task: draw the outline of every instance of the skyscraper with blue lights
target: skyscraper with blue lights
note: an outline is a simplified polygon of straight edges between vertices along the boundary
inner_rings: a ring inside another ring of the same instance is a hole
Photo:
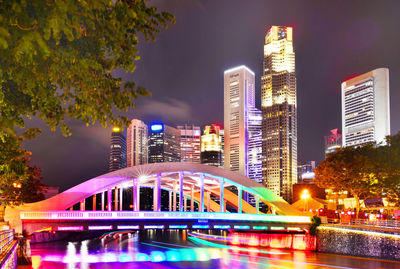
[[[169,162],[180,162],[181,160],[180,156],[181,152],[180,145],[180,140],[181,132],[177,129],[166,125],[162,123],[154,123],[150,125],[150,133],[148,141],[148,163]]]

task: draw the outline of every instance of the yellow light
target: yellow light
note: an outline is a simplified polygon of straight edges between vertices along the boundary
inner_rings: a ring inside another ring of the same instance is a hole
[[[115,132],[119,132],[120,130],[120,128],[118,127],[113,127],[112,131]]]
[[[306,199],[310,198],[310,195],[307,189],[306,189],[304,190],[303,191],[303,192],[301,196],[301,199]]]

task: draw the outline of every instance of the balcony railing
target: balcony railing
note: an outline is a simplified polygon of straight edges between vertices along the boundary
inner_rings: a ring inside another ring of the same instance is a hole
[[[364,230],[378,231],[381,232],[400,233],[400,221],[392,220],[368,220],[364,219],[344,221],[340,222],[336,222],[332,219],[328,219],[328,223],[324,225],[330,226],[346,228],[350,228]]]
[[[0,231],[0,254],[3,254],[3,252],[8,251],[10,244],[13,242],[14,238],[14,231],[12,230],[6,230],[4,231]]]

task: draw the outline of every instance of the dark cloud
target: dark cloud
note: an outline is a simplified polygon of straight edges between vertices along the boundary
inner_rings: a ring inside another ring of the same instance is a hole
[[[129,117],[139,117],[148,122],[162,120],[171,125],[186,123],[204,124],[223,121],[223,70],[243,63],[255,72],[258,107],[260,103],[260,79],[263,57],[263,45],[266,32],[271,25],[286,25],[294,27],[294,42],[296,58],[298,110],[298,159],[303,161],[314,160],[320,161],[323,157],[323,136],[329,133],[330,129],[341,127],[341,112],[340,89],[341,82],[348,77],[382,67],[390,68],[391,104],[391,120],[392,134],[400,130],[400,56],[398,52],[400,37],[398,33],[400,1],[396,0],[367,1],[363,0],[341,0],[331,1],[309,0],[254,0],[250,1],[236,0],[184,0],[150,1],[160,9],[169,11],[176,16],[176,24],[158,34],[156,42],[141,42],[140,47],[141,59],[134,74],[124,74],[124,78],[131,79],[150,90],[154,96],[137,100],[137,108],[128,112]],[[110,130],[97,126],[87,128],[73,121],[73,136],[65,139],[58,133],[45,132],[40,138],[27,144],[34,154],[32,159],[43,168],[46,183],[67,188],[107,170]]]

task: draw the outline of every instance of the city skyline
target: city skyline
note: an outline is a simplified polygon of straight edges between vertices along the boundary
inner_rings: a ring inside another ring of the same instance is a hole
[[[232,15],[243,12],[243,18],[236,23],[230,20],[222,22],[221,27],[236,27],[239,33],[221,35],[217,29],[210,30],[210,23],[219,22],[217,14],[223,4],[203,4],[199,7],[189,3],[182,6],[160,4],[159,8],[168,10],[176,15],[177,23],[159,36],[157,42],[144,47],[141,53],[142,58],[134,75],[138,84],[147,88],[153,93],[153,97],[137,99],[137,108],[128,113],[129,118],[139,118],[146,122],[161,120],[172,126],[189,123],[202,126],[216,122],[222,122],[222,87],[221,75],[225,69],[236,65],[245,64],[256,73],[256,77],[261,75],[262,59],[259,52],[266,32],[271,25],[286,25],[294,27],[294,32],[298,85],[299,144],[298,148],[299,160],[323,160],[324,136],[332,129],[341,126],[340,99],[340,83],[350,76],[361,74],[380,67],[389,67],[391,74],[391,115],[399,114],[399,108],[393,106],[400,101],[400,93],[395,90],[399,84],[397,63],[398,59],[394,49],[400,41],[395,38],[389,43],[384,41],[392,37],[388,26],[396,23],[397,19],[391,12],[397,9],[393,5],[384,7],[375,3],[362,3],[364,13],[375,15],[369,17],[358,13],[350,18],[349,14],[361,5],[359,1],[348,3],[311,5],[292,3],[292,9],[279,18],[262,2],[252,4],[251,8],[231,8],[225,11]],[[52,134],[45,126],[44,133],[38,139],[27,143],[27,148],[33,152],[32,161],[43,169],[44,183],[51,185],[59,185],[64,189],[87,178],[100,174],[107,169],[110,129],[103,129],[99,126],[87,128],[80,124],[72,122],[72,137],[64,138],[57,132]],[[208,49],[200,50],[194,38],[197,34],[186,33],[184,43],[182,38],[186,26],[204,32]],[[400,128],[400,120],[391,116],[391,134],[396,133]],[[196,66],[190,71],[182,68],[187,66],[186,56],[189,51]],[[155,66],[159,61],[161,55],[172,48],[171,56],[166,55],[161,57],[168,65]],[[153,70],[158,80],[148,80],[147,70]],[[310,13],[305,13],[305,8],[318,17],[319,25],[315,23],[318,19],[311,19]],[[231,41],[239,34],[245,37],[236,43]],[[260,96],[259,82],[256,78],[256,95]],[[56,145],[61,151],[47,154]],[[337,10],[346,9],[340,17],[336,18]],[[179,80],[173,80],[174,75],[182,75]],[[272,4],[277,8],[288,3]],[[243,27],[238,26],[245,20],[249,22]],[[67,164],[67,168],[62,168],[60,164]],[[204,22],[207,16],[211,22]],[[193,50],[197,50],[199,54],[193,54]],[[210,54],[203,51],[216,51]],[[80,156],[76,156],[76,152],[81,152]],[[342,41],[336,42],[336,37]],[[383,9],[386,15],[382,16]],[[182,57],[177,57],[179,52]]]

